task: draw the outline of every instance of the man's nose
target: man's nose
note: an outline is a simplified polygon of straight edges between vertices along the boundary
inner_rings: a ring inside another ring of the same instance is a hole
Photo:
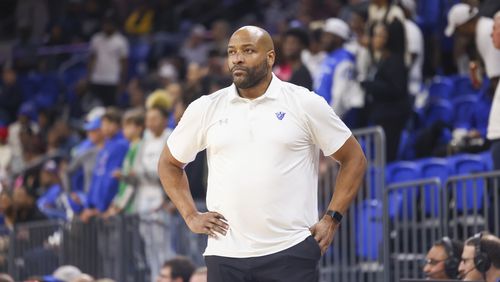
[[[232,57],[231,59],[233,64],[240,64],[244,62],[244,60],[243,56],[240,52],[236,52]]]

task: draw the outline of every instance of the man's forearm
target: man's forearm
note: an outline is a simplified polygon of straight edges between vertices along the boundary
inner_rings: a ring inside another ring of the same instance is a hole
[[[363,179],[364,174],[366,166],[366,161],[364,157],[360,156],[361,157],[354,158],[342,164],[341,168],[337,177],[335,185],[335,190],[328,208],[330,210],[334,210],[344,214],[347,210],[357,194]]]
[[[191,194],[186,173],[183,169],[171,163],[164,159],[160,159],[159,167],[158,171],[163,188],[168,196],[177,208],[184,220],[187,221],[190,217],[198,212]]]

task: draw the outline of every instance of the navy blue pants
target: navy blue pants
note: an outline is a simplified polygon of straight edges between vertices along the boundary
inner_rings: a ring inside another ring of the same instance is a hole
[[[242,258],[232,258],[216,256],[206,256],[205,260],[208,270],[208,282],[317,282],[319,279],[319,260],[321,257],[321,252],[318,244],[312,236],[310,236],[300,243],[292,247],[277,253],[260,257]]]

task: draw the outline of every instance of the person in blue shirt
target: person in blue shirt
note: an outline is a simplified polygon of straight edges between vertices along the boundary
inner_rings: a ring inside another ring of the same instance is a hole
[[[90,218],[98,215],[106,211],[118,190],[119,180],[111,176],[113,172],[121,168],[121,165],[129,147],[129,143],[124,137],[121,131],[121,114],[117,108],[109,107],[101,120],[101,129],[106,141],[103,148],[98,152],[90,186],[84,211],[81,213],[80,218],[83,222],[88,222]]]
[[[48,160],[44,165],[40,173],[40,182],[45,192],[37,201],[37,206],[40,211],[46,216],[50,219],[67,219],[67,208],[68,206],[63,191],[58,174],[58,168],[56,162],[53,160]]]
[[[327,53],[327,56],[322,64],[320,74],[318,78],[319,80],[315,82],[315,92],[324,98],[332,107],[339,117],[350,126],[356,127],[358,122],[357,119],[358,113],[356,113],[364,105],[364,98],[362,90],[356,79],[356,56],[343,46],[350,39],[350,30],[348,25],[342,20],[335,18],[331,18],[326,20],[321,38],[321,43],[324,49]]]

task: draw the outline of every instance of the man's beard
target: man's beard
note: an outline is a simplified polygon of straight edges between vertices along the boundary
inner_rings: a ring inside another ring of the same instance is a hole
[[[241,89],[245,89],[252,88],[264,79],[267,75],[269,71],[266,58],[264,59],[261,64],[254,68],[249,68],[241,66],[236,65],[230,70],[233,74],[233,81],[237,88]],[[242,70],[246,73],[240,77],[234,77],[234,70]]]

